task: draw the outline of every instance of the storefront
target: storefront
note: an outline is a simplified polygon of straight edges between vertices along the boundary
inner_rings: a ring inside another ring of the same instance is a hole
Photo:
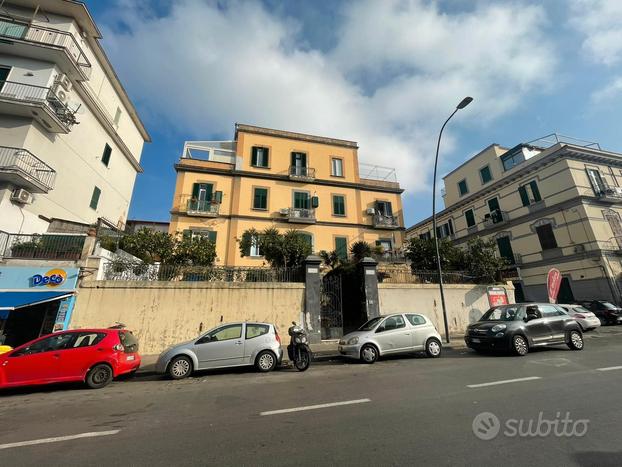
[[[5,344],[15,347],[43,335],[67,329],[75,301],[75,294],[79,273],[79,268],[20,267],[2,266],[0,270],[0,336],[4,336]]]

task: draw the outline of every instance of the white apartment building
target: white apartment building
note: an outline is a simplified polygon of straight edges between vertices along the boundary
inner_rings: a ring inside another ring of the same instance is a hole
[[[142,172],[140,161],[143,144],[151,139],[100,44],[101,34],[83,2],[71,0],[0,0],[0,231],[12,233],[45,233],[51,221],[55,219],[90,225],[102,219],[120,227],[125,224],[137,172]]]

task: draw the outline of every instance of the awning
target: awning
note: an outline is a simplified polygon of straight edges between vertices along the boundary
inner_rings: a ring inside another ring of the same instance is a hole
[[[59,300],[72,296],[73,293],[65,291],[61,292],[44,291],[46,292],[0,292],[0,310],[6,310],[10,311],[29,306],[36,305],[52,301]]]

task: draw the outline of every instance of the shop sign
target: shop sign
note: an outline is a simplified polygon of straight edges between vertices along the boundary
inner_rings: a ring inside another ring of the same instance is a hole
[[[67,274],[64,270],[60,269],[53,269],[48,271],[44,274],[36,274],[32,276],[31,281],[33,287],[46,286],[52,288],[57,287],[63,284],[67,278]]]
[[[492,307],[504,305],[507,305],[509,302],[507,295],[506,289],[502,287],[488,287],[487,291],[489,302],[489,306]]]
[[[562,278],[561,272],[557,268],[553,268],[548,271],[547,277],[547,289],[549,301],[551,303],[556,303],[557,297],[558,296]]]

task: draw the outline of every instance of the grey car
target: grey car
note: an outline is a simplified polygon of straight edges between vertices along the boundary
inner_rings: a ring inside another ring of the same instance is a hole
[[[174,379],[181,379],[187,377],[195,371],[211,369],[254,365],[258,371],[265,372],[273,370],[282,361],[283,353],[280,339],[276,327],[269,323],[240,322],[221,325],[192,340],[170,347],[161,353],[156,364],[156,372],[160,374],[167,374]]]
[[[442,351],[441,338],[434,325],[426,316],[416,313],[403,313],[377,317],[370,320],[361,326],[357,331],[347,334],[340,340],[338,349],[341,354],[346,357],[358,359],[366,363],[374,363],[380,356],[425,351],[429,357],[439,357]]]

